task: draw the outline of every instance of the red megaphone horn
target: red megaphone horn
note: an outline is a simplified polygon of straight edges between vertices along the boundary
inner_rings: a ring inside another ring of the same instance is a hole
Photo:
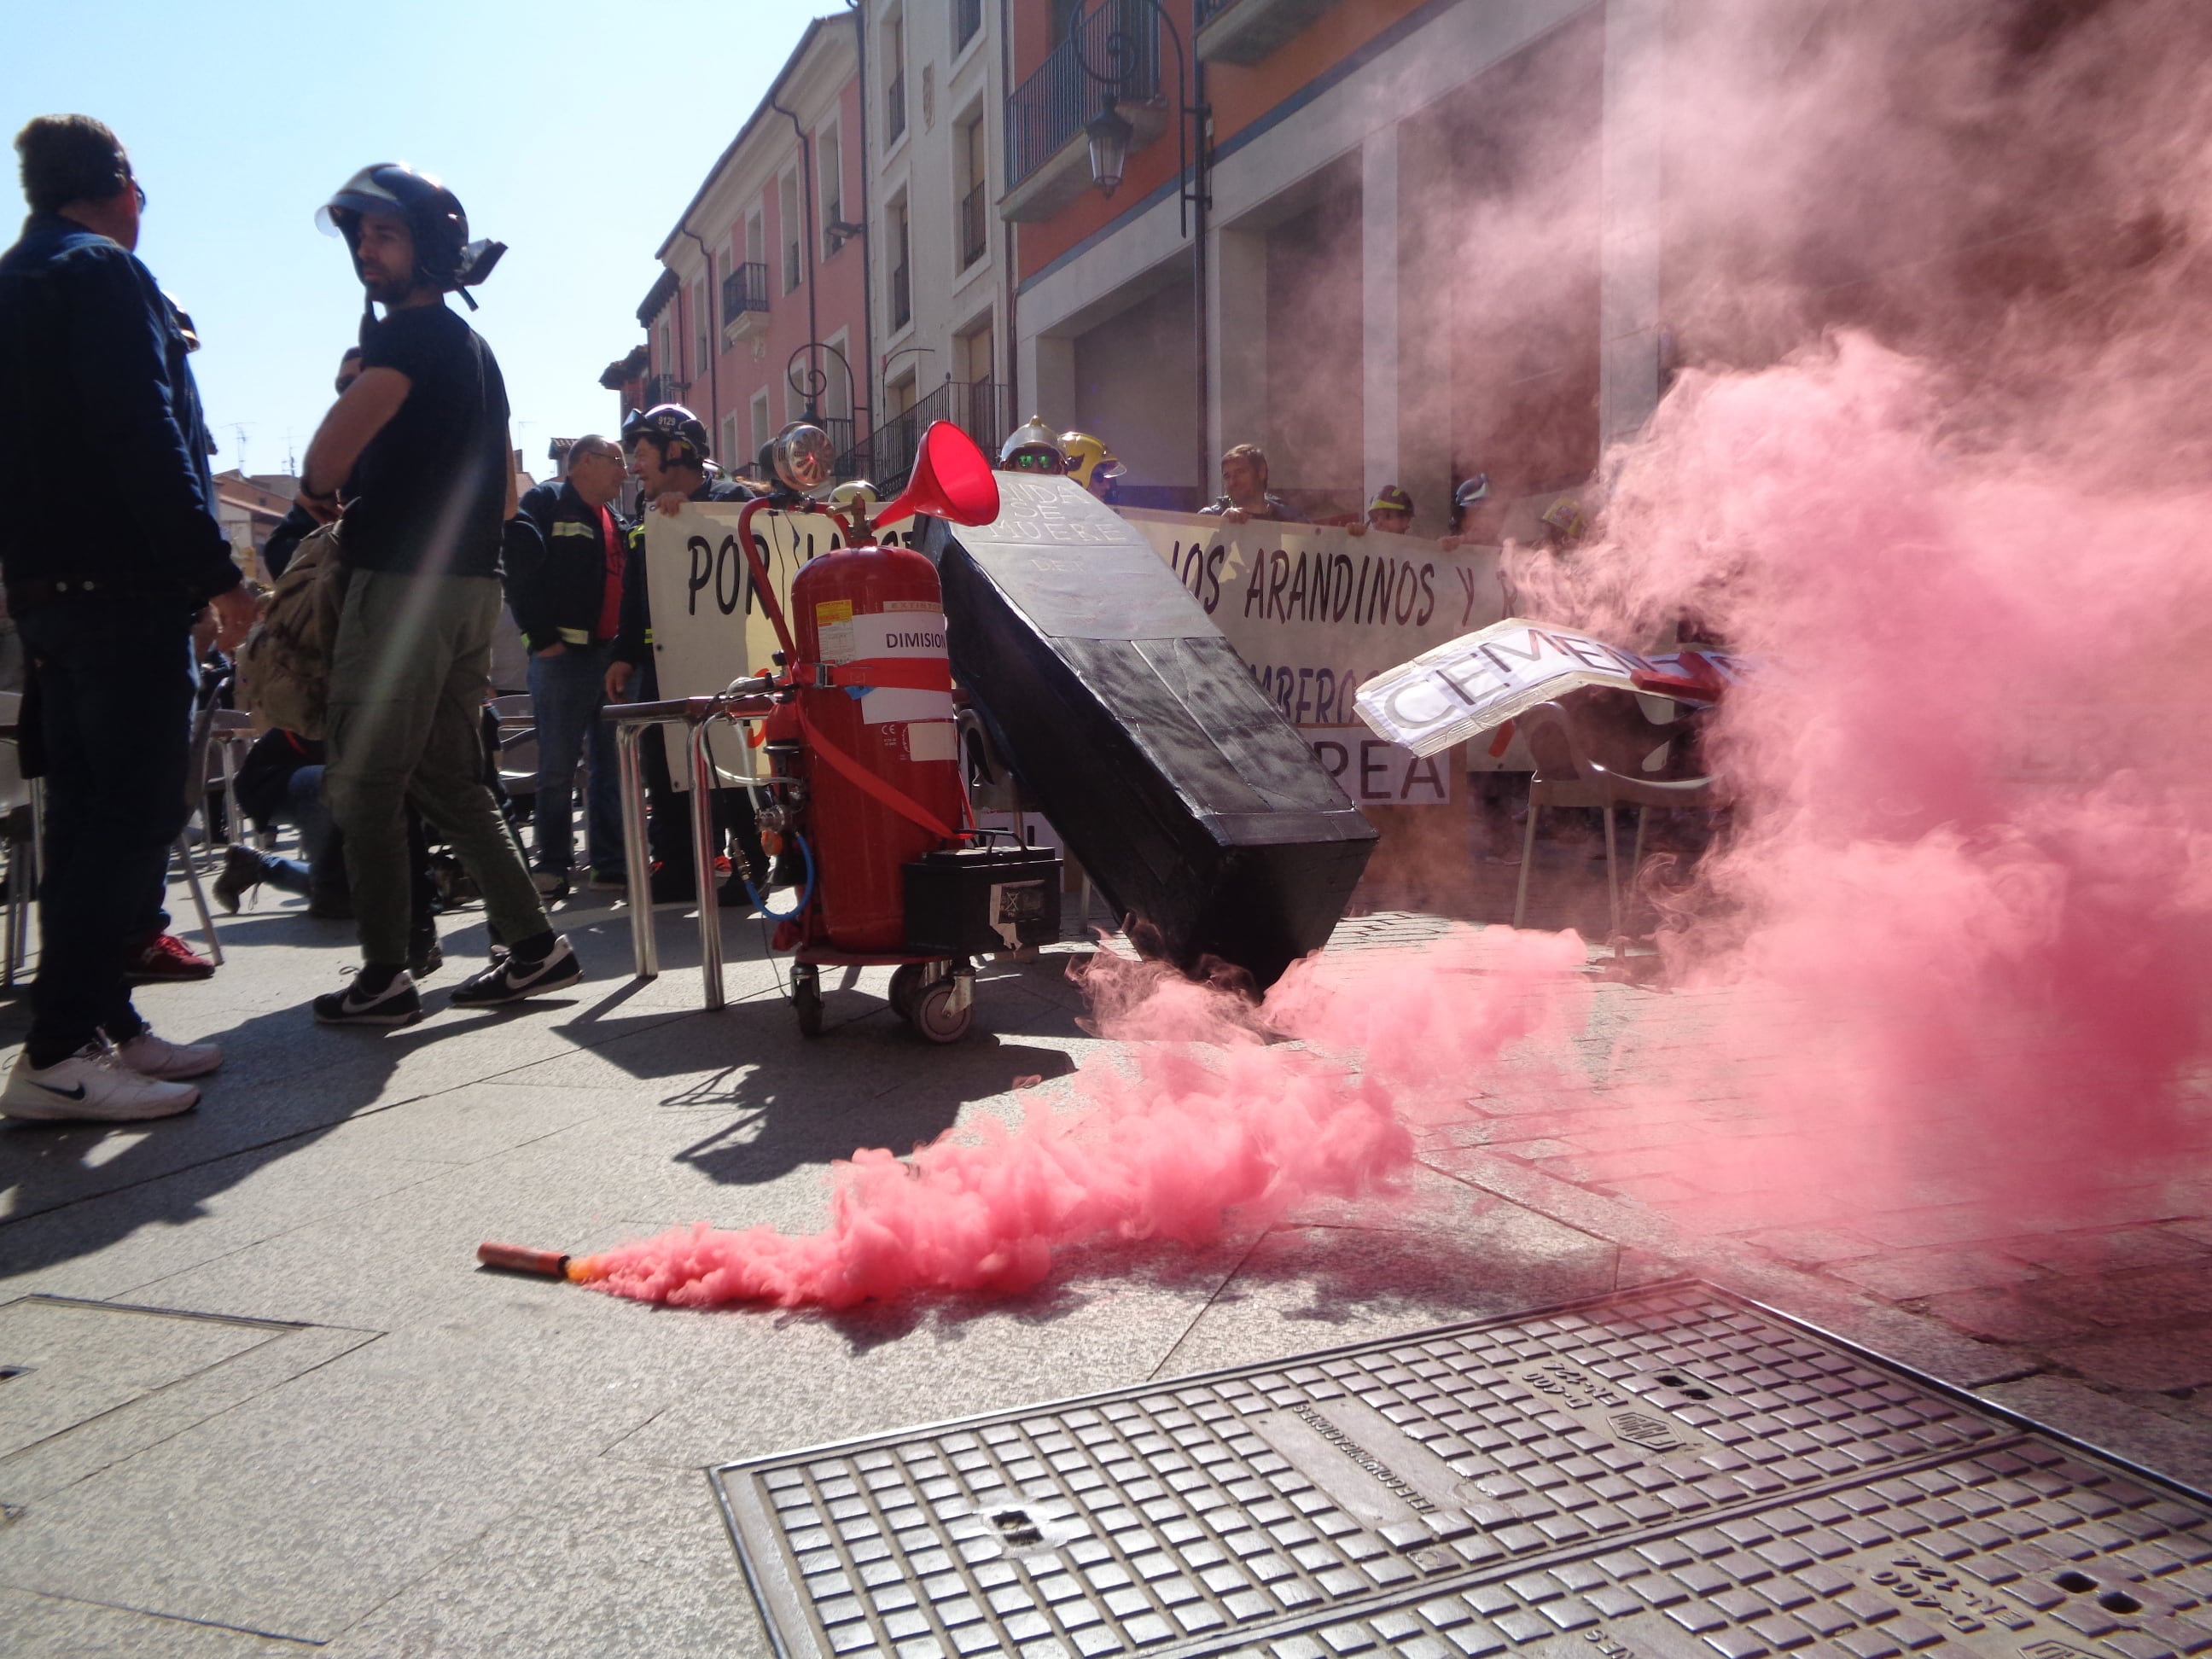
[[[1001,511],[999,488],[988,459],[971,437],[948,421],[931,423],[922,436],[906,489],[872,519],[877,528],[916,514],[927,514],[966,526],[994,521]]]

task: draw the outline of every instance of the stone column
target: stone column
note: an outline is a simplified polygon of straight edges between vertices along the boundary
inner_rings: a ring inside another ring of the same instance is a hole
[[[1655,411],[1661,391],[1660,253],[1661,250],[1662,0],[1606,0],[1604,53],[1601,260],[1601,445],[1605,447],[1635,435]]]
[[[1364,433],[1363,508],[1382,486],[1400,481],[1400,307],[1399,128],[1395,123],[1369,135],[1361,148],[1362,296],[1361,301],[1362,409]]]
[[[1216,462],[1200,482],[1200,501],[1212,501],[1219,492],[1218,456],[1234,443],[1267,441],[1267,240],[1264,233],[1218,228],[1208,232],[1208,448]]]

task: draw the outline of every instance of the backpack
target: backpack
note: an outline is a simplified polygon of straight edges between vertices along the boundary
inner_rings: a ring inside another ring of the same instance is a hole
[[[349,574],[340,553],[338,525],[320,527],[302,539],[269,598],[264,613],[251,630],[235,656],[240,697],[244,706],[271,725],[310,738],[325,738],[331,664]]]

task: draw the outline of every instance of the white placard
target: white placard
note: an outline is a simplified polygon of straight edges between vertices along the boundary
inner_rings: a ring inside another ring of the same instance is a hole
[[[1360,684],[1392,664],[1493,621],[1504,612],[1498,548],[1468,544],[1447,551],[1431,539],[1260,521],[1231,525],[1215,516],[1130,510],[1122,514],[1179,576],[1249,668],[1262,690],[1308,739],[1349,727],[1357,719],[1352,700]],[[1341,781],[1355,801],[1384,805],[1385,797],[1361,795],[1356,769]],[[1423,789],[1390,804],[1443,804]],[[1482,757],[1469,763],[1484,768],[1498,763]]]
[[[1498,727],[1534,705],[1585,685],[1650,693],[1668,685],[1701,684],[1714,690],[1739,680],[1742,663],[1727,653],[1686,650],[1650,657],[1568,629],[1512,617],[1436,647],[1373,678],[1358,689],[1354,702],[1360,719],[1380,737],[1402,744],[1416,755],[1429,756]]]

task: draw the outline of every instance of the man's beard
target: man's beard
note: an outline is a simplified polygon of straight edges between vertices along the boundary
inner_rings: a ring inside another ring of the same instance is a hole
[[[390,305],[403,302],[412,290],[414,284],[411,272],[396,278],[368,266],[362,265],[358,268],[367,296],[372,301]]]

